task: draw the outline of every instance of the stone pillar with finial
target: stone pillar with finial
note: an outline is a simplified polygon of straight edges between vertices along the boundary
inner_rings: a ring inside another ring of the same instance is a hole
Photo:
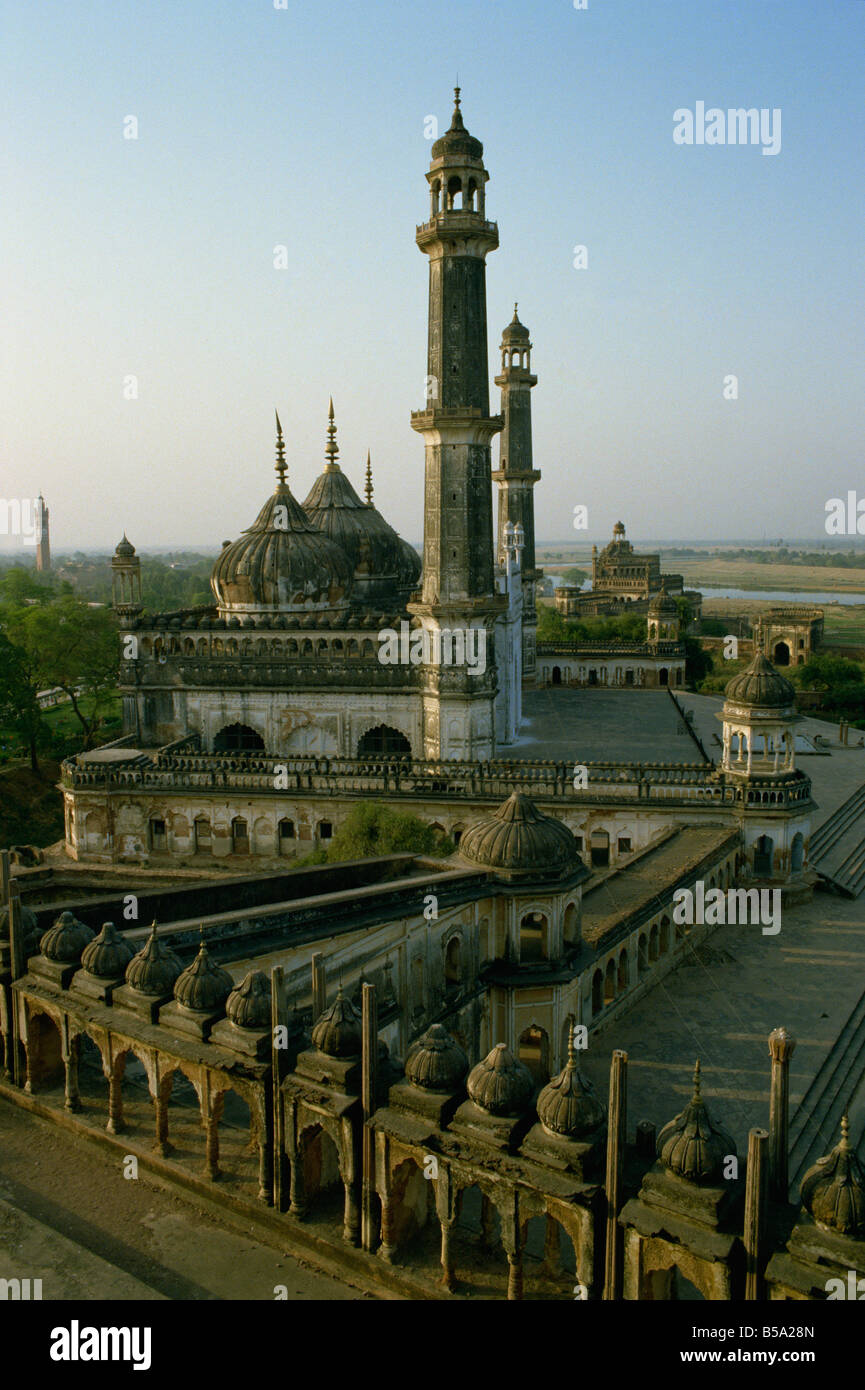
[[[771,1062],[769,1137],[769,1191],[773,1200],[786,1204],[788,1200],[789,1177],[788,1171],[789,1115],[789,1065],[795,1046],[795,1038],[783,1027],[778,1027],[769,1035],[768,1043]]]
[[[361,1142],[362,1154],[361,1239],[364,1250],[373,1251],[378,1240],[378,1229],[376,1205],[375,1156],[375,1133],[369,1124],[376,1107],[378,1064],[378,1032],[376,990],[374,985],[365,982],[362,987],[362,1070],[361,1081],[362,1129]]]
[[[752,1128],[749,1133],[745,1197],[743,1241],[746,1259],[745,1276],[745,1298],[749,1301],[756,1301],[762,1298],[763,1251],[766,1216],[766,1199],[768,1168],[767,1159],[769,1132],[760,1128]]]
[[[603,1297],[604,1301],[615,1301],[618,1296],[621,1268],[621,1239],[618,1223],[623,1172],[627,1117],[627,1069],[628,1053],[615,1049],[612,1054],[610,1077],[607,1156],[605,1189],[606,1197],[606,1232],[605,1273]]]

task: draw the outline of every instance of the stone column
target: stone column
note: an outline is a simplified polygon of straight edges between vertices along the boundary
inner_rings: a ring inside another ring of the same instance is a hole
[[[212,1183],[216,1183],[217,1178],[220,1174],[220,1120],[223,1115],[224,1094],[217,1095],[216,1099],[210,1099],[210,1084],[206,1084],[202,1105],[204,1124],[204,1171]]]
[[[769,1137],[769,1191],[772,1199],[785,1205],[788,1200],[789,1179],[788,1174],[789,1080],[789,1065],[795,1046],[795,1039],[782,1026],[770,1033],[768,1041],[771,1062]]]
[[[361,1143],[362,1169],[361,1233],[363,1248],[372,1251],[378,1242],[375,1179],[375,1134],[369,1123],[375,1110],[377,1085],[378,1043],[376,992],[372,984],[364,983],[362,987],[362,1038],[361,1083],[362,1120]]]
[[[123,1112],[122,1089],[122,1079],[125,1068],[125,1056],[120,1059],[111,1059],[107,1075],[109,1087],[107,1131],[113,1134],[120,1134],[125,1128]],[[119,1070],[122,1064],[123,1070]]]
[[[621,1050],[613,1050],[610,1075],[607,1155],[605,1188],[606,1202],[606,1236],[604,1300],[614,1301],[618,1298],[620,1275],[620,1234],[617,1221],[619,1209],[626,1134],[626,1113],[627,1053]]]
[[[156,1092],[153,1097],[155,1109],[155,1121],[156,1133],[154,1147],[157,1153],[166,1157],[172,1149],[168,1139],[168,1102],[173,1081],[173,1074],[166,1079],[157,1081]]]
[[[61,1022],[61,1053],[65,1071],[64,1086],[65,1093],[64,1102],[65,1108],[72,1113],[81,1111],[78,1070],[80,1051],[80,1040],[78,1036],[71,1035],[68,1015],[63,1015]]]
[[[442,1268],[441,1285],[451,1293],[455,1287],[455,1277],[451,1244],[454,1222],[443,1218],[440,1220],[441,1232],[441,1254],[440,1258]]]
[[[763,1273],[763,1250],[766,1210],[766,1189],[767,1167],[766,1160],[769,1136],[767,1131],[755,1127],[749,1133],[743,1238],[746,1260],[745,1300],[756,1301],[762,1299]]]
[[[522,1255],[521,1249],[517,1249],[515,1253],[508,1252],[508,1276],[507,1299],[511,1301],[518,1301],[523,1299],[523,1278]]]

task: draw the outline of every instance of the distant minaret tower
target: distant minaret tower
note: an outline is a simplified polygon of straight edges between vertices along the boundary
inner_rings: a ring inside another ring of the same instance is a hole
[[[36,535],[37,539],[36,560],[36,570],[41,571],[49,571],[51,567],[49,525],[50,513],[40,492],[36,506]]]
[[[483,145],[464,128],[457,87],[451,127],[433,146],[429,172],[430,220],[417,229],[416,244],[429,258],[428,356],[425,409],[412,413],[411,426],[424,437],[426,465],[422,597],[408,607],[431,636],[438,630],[480,628],[485,652],[485,672],[431,662],[422,667],[424,756],[431,758],[488,759],[494,755],[496,674],[492,625],[508,601],[495,590],[490,439],[502,428],[502,418],[489,416],[485,256],[498,246],[498,227],[486,220]]]
[[[519,320],[515,303],[513,320],[503,331],[501,346],[502,362],[501,373],[494,381],[501,389],[501,411],[504,422],[500,443],[500,468],[491,475],[498,484],[498,513],[497,560],[504,564],[506,527],[521,525],[524,538],[521,566],[523,599],[522,622],[522,667],[525,684],[534,684],[536,672],[536,638],[537,626],[536,589],[543,572],[536,568],[533,488],[542,475],[532,467],[531,389],[537,384],[537,377],[531,373],[531,344],[528,330]]]
[[[117,546],[111,561],[112,577],[112,603],[115,611],[122,622],[130,620],[142,611],[140,560],[124,532],[122,540]]]

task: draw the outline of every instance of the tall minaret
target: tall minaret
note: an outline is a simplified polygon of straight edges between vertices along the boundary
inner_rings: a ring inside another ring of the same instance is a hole
[[[498,246],[498,227],[486,220],[483,145],[464,129],[457,87],[451,128],[434,144],[427,178],[430,188],[430,221],[417,228],[416,243],[429,258],[429,329],[425,410],[412,413],[411,426],[424,436],[426,461],[423,571],[421,599],[408,607],[431,637],[436,631],[479,628],[485,654],[485,669],[431,662],[423,665],[424,755],[431,758],[488,759],[494,755],[496,674],[492,625],[508,601],[497,593],[493,575],[494,562],[490,440],[502,427],[501,418],[489,415],[485,266],[485,255]]]
[[[50,513],[40,492],[36,506],[36,536],[37,540],[36,561],[36,571],[47,571],[51,570],[49,523]]]
[[[513,320],[503,331],[501,347],[503,369],[494,381],[501,389],[501,409],[504,425],[500,443],[500,467],[492,476],[498,484],[498,525],[497,558],[500,564],[504,563],[506,526],[522,525],[524,540],[521,569],[523,598],[522,621],[522,667],[525,684],[534,684],[536,671],[536,635],[537,629],[536,586],[543,572],[536,568],[533,487],[542,475],[532,467],[531,389],[537,384],[537,377],[531,374],[531,344],[528,330],[519,320],[515,303]]]

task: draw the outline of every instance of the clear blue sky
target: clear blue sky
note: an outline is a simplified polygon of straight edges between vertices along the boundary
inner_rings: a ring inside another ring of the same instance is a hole
[[[292,488],[302,501],[322,464],[328,396],[334,397],[343,465],[359,489],[367,447],[372,450],[378,505],[409,539],[422,536],[423,447],[408,418],[421,403],[425,370],[427,263],[413,239],[428,210],[426,116],[448,127],[457,70],[467,127],[485,143],[488,215],[498,221],[501,246],[487,261],[491,378],[514,299],[533,337],[537,529],[541,537],[605,541],[619,515],[633,537],[819,536],[827,497],[865,488],[863,440],[863,117],[865,5],[861,0],[594,0],[581,12],[568,0],[457,0],[273,5],[273,0],[22,0],[2,5],[3,434],[0,497],[47,496],[56,547],[113,546],[124,528],[139,548],[167,544],[217,545],[249,525],[273,485],[273,406],[285,426]],[[675,145],[673,112],[704,105],[782,109],[782,151],[770,158],[757,147]],[[589,506],[589,534],[569,529],[575,504]],[[739,376],[739,400],[722,399],[725,374]],[[273,269],[274,245],[288,245],[290,269]],[[139,400],[123,400],[126,375],[139,377]],[[588,246],[588,270],[573,269],[575,244]],[[125,116],[138,117],[139,140],[123,140]]]

